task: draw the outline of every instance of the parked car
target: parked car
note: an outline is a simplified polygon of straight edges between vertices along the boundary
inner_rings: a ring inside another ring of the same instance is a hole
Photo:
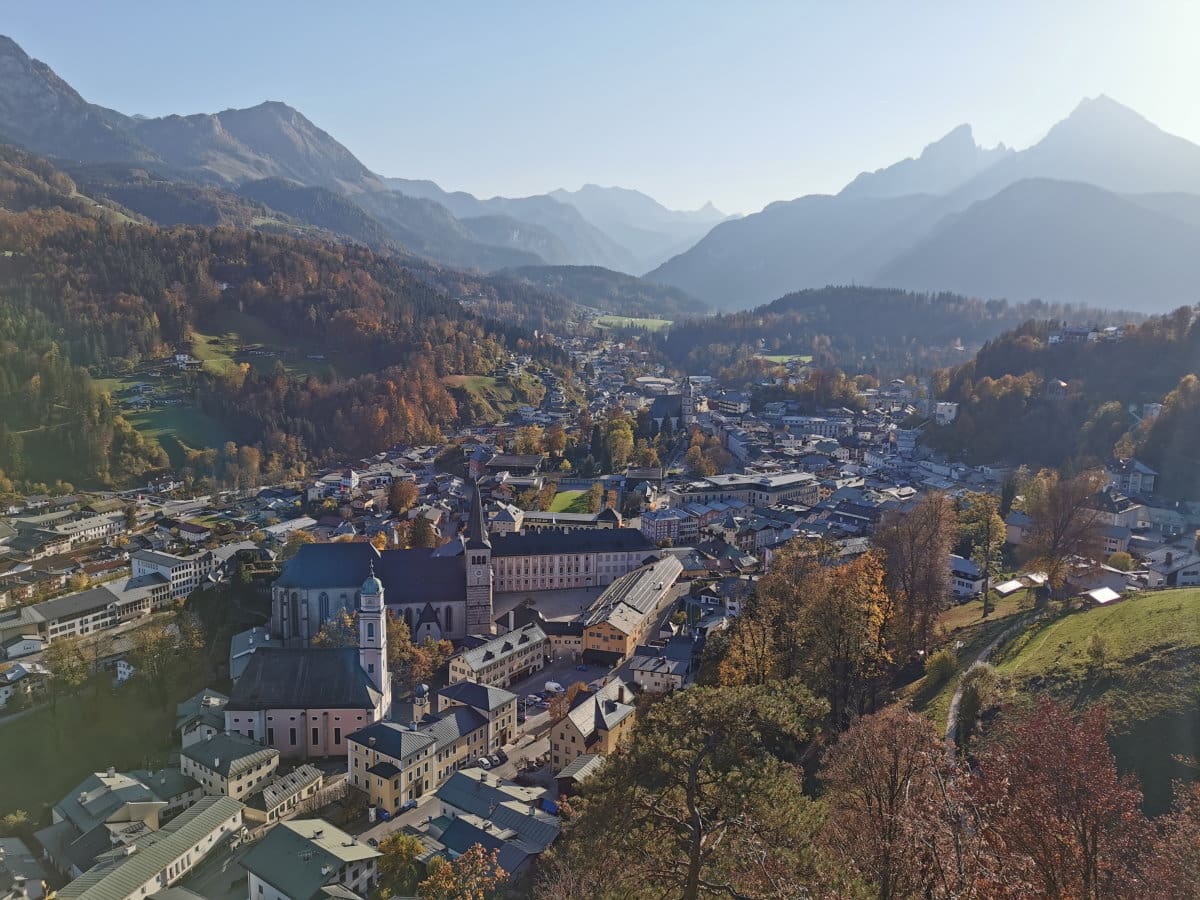
[[[502,761],[499,754],[494,754],[487,758],[493,767],[497,767],[501,765]]]
[[[486,770],[492,767],[490,760],[486,757],[481,757],[476,760],[476,765],[481,768]]]
[[[497,751],[495,755],[499,760],[500,764],[507,763],[509,759],[508,755],[502,749]]]
[[[404,812],[416,808],[417,804],[417,799],[411,799],[402,804],[401,811]]]
[[[517,724],[523,724],[527,721],[527,717],[524,711],[519,711],[517,714]]]
[[[588,671],[589,667],[584,664],[580,664],[575,667],[576,671],[584,672]]]
[[[378,847],[378,842],[376,838],[372,837],[367,839],[367,844],[372,847]]]
[[[527,695],[525,699],[528,703],[535,704],[543,699],[541,695],[534,693],[532,693]]]
[[[391,813],[390,813],[385,809],[379,807],[377,815],[380,821],[389,821],[392,817]]]

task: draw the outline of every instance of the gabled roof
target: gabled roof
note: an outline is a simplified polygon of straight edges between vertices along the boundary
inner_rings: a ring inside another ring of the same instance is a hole
[[[181,756],[189,759],[206,769],[226,778],[235,777],[240,773],[279,758],[279,752],[239,734],[218,733],[210,735],[204,740],[198,741],[182,749]]]
[[[191,848],[204,842],[206,850],[210,847],[205,840],[223,823],[243,810],[243,804],[229,797],[205,797],[158,831],[136,841],[132,854],[119,853],[92,868],[57,893],[64,900],[123,900],[127,897],[137,896],[142,887]]]
[[[492,712],[517,699],[516,695],[504,689],[469,681],[461,681],[448,685],[439,692],[439,696],[476,709]]]
[[[327,895],[322,889],[338,881],[338,873],[343,865],[377,859],[380,853],[321,819],[297,819],[278,824],[248,850],[239,862],[242,866],[286,897],[307,899]]]
[[[415,730],[396,722],[376,722],[354,732],[347,736],[347,740],[375,750],[393,759],[402,760],[435,744],[435,738],[427,733]],[[371,744],[373,738],[375,743]]]
[[[358,648],[320,648],[292,649],[261,647],[251,656],[245,670],[234,686],[226,710],[335,708],[373,710],[381,697],[361,665]]]
[[[462,655],[464,662],[476,670],[487,665],[491,664],[546,640],[546,635],[538,625],[530,623],[520,628],[497,636],[476,647],[466,650]]]

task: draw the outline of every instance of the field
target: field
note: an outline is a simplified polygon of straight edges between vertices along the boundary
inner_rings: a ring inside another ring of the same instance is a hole
[[[256,371],[267,372],[274,370],[276,363],[281,363],[289,375],[303,377],[310,375],[321,375],[331,368],[342,374],[352,376],[362,374],[363,367],[342,356],[330,353],[316,342],[290,342],[286,345],[278,344],[278,334],[270,325],[255,317],[230,309],[223,310],[212,320],[205,323],[206,332],[193,332],[192,355],[204,363],[205,368],[218,374],[241,362],[248,362]],[[238,348],[250,344],[261,344],[262,354],[238,354]],[[310,360],[309,355],[323,357]]]
[[[551,503],[549,511],[553,512],[582,513],[588,512],[587,505],[587,492],[583,490],[567,490],[558,492]]]
[[[1135,771],[1143,782],[1148,810],[1156,812],[1166,808],[1172,779],[1197,777],[1195,766],[1180,764],[1178,756],[1195,757],[1200,746],[1200,714],[1196,711],[1200,695],[1200,589],[1185,589],[1136,595],[1116,605],[1057,616],[1035,626],[996,655],[995,664],[1017,692],[1025,694],[1042,689],[1078,710],[1101,702],[1108,706],[1113,746],[1122,769]],[[1105,659],[1099,663],[1088,654],[1093,635],[1099,635],[1105,646]]]
[[[613,328],[640,329],[655,332],[669,328],[673,321],[656,318],[639,318],[611,315],[602,315],[595,320],[598,327]]]
[[[173,466],[180,467],[184,461],[184,449],[219,448],[232,437],[221,423],[197,407],[188,405],[173,406],[164,406],[125,414],[129,420],[143,435],[157,439],[170,458]]]
[[[774,363],[781,364],[786,364],[793,361],[798,361],[806,364],[812,362],[812,355],[790,354],[763,354],[762,358]]]

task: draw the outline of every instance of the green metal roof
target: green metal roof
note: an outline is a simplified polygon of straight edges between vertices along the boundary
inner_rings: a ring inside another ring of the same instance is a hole
[[[57,893],[60,900],[123,900],[136,894],[141,887],[186,853],[189,848],[201,843],[222,823],[240,812],[244,804],[227,797],[212,797],[203,799],[161,829],[136,842],[132,853],[116,855],[95,866]],[[208,849],[219,846],[213,843]]]
[[[240,865],[287,897],[310,898],[318,895],[322,888],[336,881],[338,871],[343,865],[373,860],[382,854],[357,840],[322,819],[300,819],[278,823],[241,858]]]

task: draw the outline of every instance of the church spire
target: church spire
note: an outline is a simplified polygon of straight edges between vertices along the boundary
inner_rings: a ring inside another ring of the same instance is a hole
[[[473,483],[469,512],[466,549],[491,549],[490,541],[485,524],[482,508],[481,494],[477,483]]]

